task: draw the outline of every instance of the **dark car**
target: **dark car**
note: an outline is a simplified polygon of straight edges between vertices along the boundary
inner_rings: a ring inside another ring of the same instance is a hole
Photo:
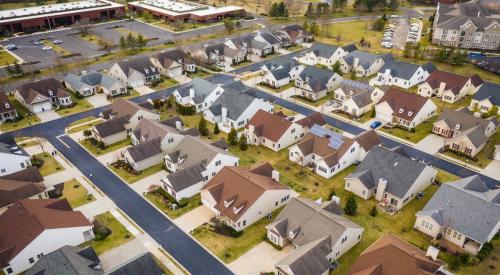
[[[375,129],[381,125],[382,123],[379,121],[375,121],[370,124],[370,128]]]
[[[418,200],[421,199],[424,195],[424,193],[423,192],[419,192],[416,196],[417,201]]]

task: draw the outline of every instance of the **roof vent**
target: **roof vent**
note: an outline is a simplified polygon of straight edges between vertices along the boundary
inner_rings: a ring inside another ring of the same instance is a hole
[[[6,109],[10,109],[10,104],[9,103],[5,103],[5,107]]]
[[[246,204],[244,203],[242,204],[238,207],[234,206],[233,208],[233,212],[236,214],[237,214],[244,208]]]
[[[458,130],[460,129],[460,124],[456,124],[455,129]]]
[[[394,165],[395,168],[398,164],[398,162],[395,162]]]

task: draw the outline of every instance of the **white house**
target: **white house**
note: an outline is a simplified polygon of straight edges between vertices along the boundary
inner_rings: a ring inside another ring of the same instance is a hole
[[[427,63],[423,65],[419,65],[396,60],[392,55],[384,55],[384,66],[378,71],[377,75],[370,80],[370,85],[387,86],[396,86],[405,89],[409,89],[425,81],[434,70],[436,69],[432,63]]]
[[[284,247],[291,243],[293,250],[275,264],[277,274],[312,274],[317,275],[330,273],[331,263],[340,257],[358,243],[360,242],[364,228],[344,217],[337,197],[332,198],[332,201],[318,202],[303,198],[297,197],[292,199],[277,216],[272,223],[266,226],[267,232],[267,239],[279,247]]]
[[[9,206],[18,201],[24,199],[47,199],[48,195],[47,188],[44,183],[44,179],[37,167],[32,166],[23,170],[3,176],[0,176],[0,214],[4,212]]]
[[[288,61],[288,60],[284,62],[277,62],[271,61],[264,64],[261,68],[261,84],[276,89],[286,85],[293,81],[295,76],[305,67],[300,65],[295,61],[292,60]]]
[[[213,178],[208,182],[201,192],[201,202],[207,207],[222,221],[227,225],[239,231],[243,229],[271,213],[278,208],[288,203],[295,193],[289,188],[279,182],[279,172],[275,170],[269,163],[264,163],[251,168],[243,167],[225,167]]]
[[[466,77],[448,72],[434,70],[427,79],[427,80],[418,86],[418,94],[425,97],[435,96],[446,102],[453,103],[460,99],[464,98],[466,96],[475,94],[483,82],[477,74],[470,77]]]
[[[124,159],[134,170],[139,172],[144,170],[155,165],[162,163],[163,159],[163,154],[162,147],[160,141],[160,137],[154,138],[136,145],[129,147],[122,152],[122,155]]]
[[[187,55],[183,50],[179,49],[172,50],[161,52],[150,59],[151,61],[160,72],[163,75],[172,78],[179,76],[186,72],[193,73],[191,72],[196,72],[196,65]]]
[[[385,92],[385,93],[378,104],[375,106],[376,118],[404,128],[410,129],[415,127],[427,120],[436,114],[437,107],[430,98],[425,98],[414,93],[406,92],[395,88],[391,88]]]
[[[373,54],[359,50],[355,50],[344,55],[341,60],[340,58],[341,69],[344,73],[348,73],[353,72],[358,77],[366,77],[376,73],[381,69],[384,64],[384,60],[382,56]]]
[[[201,112],[211,107],[212,105],[217,99],[224,91],[221,85],[213,83],[207,80],[200,78],[194,78],[187,84],[180,87],[175,90],[172,94],[175,99],[177,103],[183,106],[194,106],[196,109],[196,113]]]
[[[353,117],[359,117],[371,110],[374,105],[380,101],[384,94],[384,91],[376,87],[373,87],[364,83],[351,80],[347,79],[343,79],[340,85],[334,92],[334,98],[341,102],[340,111],[344,112],[348,114]]]
[[[147,119],[143,119],[139,122],[130,135],[132,144],[135,145],[157,138],[159,138],[161,147],[163,151],[167,152],[173,149],[181,140],[185,134],[198,135],[197,131],[193,132],[191,129],[187,129],[183,127],[183,123],[180,117],[176,116],[160,122],[153,120]]]
[[[0,176],[8,175],[25,169],[31,165],[30,155],[25,151],[22,147],[18,146],[16,142],[12,136],[8,134],[4,134],[4,135],[0,137]]]
[[[327,93],[333,91],[339,85],[343,78],[339,75],[330,70],[325,69],[321,69],[314,66],[305,66],[299,73],[292,77],[295,81],[294,85],[295,87],[295,95],[309,100],[311,101],[315,101],[327,95]]]
[[[93,239],[92,223],[86,219],[84,215],[78,211],[73,211],[67,200],[43,199],[38,200],[25,199],[17,202],[8,208],[4,213],[0,215],[0,224],[2,224],[2,230],[0,230],[0,251],[1,259],[0,266],[5,274],[18,274],[28,269],[44,255],[67,245],[76,246],[82,243]]]
[[[108,97],[112,97],[127,93],[127,89],[125,85],[119,81],[107,75],[97,72],[92,72],[88,73],[83,73],[80,76],[70,73],[67,74],[64,80],[64,85],[69,89],[83,96],[90,96],[96,93],[104,93]]]
[[[289,152],[289,160],[305,167],[312,167],[315,173],[325,178],[329,178],[355,163],[362,161],[371,148],[381,143],[375,131],[367,131],[351,139],[329,129],[317,125],[313,125],[303,139],[298,143],[290,147]]]
[[[151,61],[149,57],[141,57],[130,60],[121,61],[113,65],[109,70],[109,74],[120,81],[124,84],[133,88],[142,86],[149,85],[154,81],[160,79],[160,72]]]
[[[338,62],[348,54],[343,48],[338,46],[316,42],[314,42],[305,52],[305,54],[297,59],[301,63],[309,65],[322,65],[330,68],[337,62]]]
[[[345,190],[349,191],[366,200],[373,197],[384,207],[390,211],[395,211],[399,210],[416,197],[418,193],[424,191],[434,180],[438,170],[410,158],[402,148],[387,149],[380,146],[374,146],[368,153],[364,159],[357,167],[355,171],[345,177]]]
[[[64,86],[57,80],[53,78],[46,78],[38,81],[23,83],[15,92],[15,98],[33,113],[37,113],[54,109],[58,107],[68,107],[73,105],[71,94],[66,91]]]
[[[471,110],[476,111],[483,113],[496,112],[497,115],[500,114],[500,93],[498,92],[500,89],[500,84],[489,82],[484,82],[484,83],[473,97],[469,107]]]

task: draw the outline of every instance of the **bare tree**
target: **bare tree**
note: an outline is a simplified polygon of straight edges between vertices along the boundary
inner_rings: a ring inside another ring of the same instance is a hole
[[[39,145],[42,150],[43,153],[46,154],[45,147],[45,146],[47,142],[45,139],[38,135],[34,137],[34,138]]]
[[[172,23],[172,27],[173,26],[175,31],[181,31],[183,28],[183,22],[180,20],[176,20]]]
[[[110,54],[111,52],[116,46],[112,41],[105,40],[103,39],[99,39],[97,44],[99,48],[105,51],[106,51],[107,54]]]

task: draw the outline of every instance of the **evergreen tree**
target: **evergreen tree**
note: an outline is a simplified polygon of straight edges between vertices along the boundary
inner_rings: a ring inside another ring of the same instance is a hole
[[[136,40],[134,36],[133,36],[131,32],[129,32],[126,38],[126,42],[127,48],[132,49],[136,47]]]
[[[143,36],[144,35],[140,34],[137,36],[137,40],[136,42],[138,47],[140,48],[144,48],[146,45],[146,41]]]
[[[24,75],[24,73],[23,69],[20,64],[16,61],[14,65],[13,71],[16,76],[20,76]]]
[[[305,16],[308,18],[312,18],[314,17],[314,13],[313,9],[312,2],[309,2],[309,4],[306,11]]]
[[[199,131],[202,136],[208,136],[209,131],[208,130],[207,123],[204,117],[202,116],[199,122],[198,129]]]
[[[332,67],[333,72],[337,73],[338,75],[342,76],[343,73],[341,69],[341,65],[339,61],[336,61]]]
[[[397,0],[390,0],[389,7],[390,9],[394,11],[398,9],[399,7],[399,1]]]
[[[310,25],[308,21],[307,20],[305,21],[304,22],[303,26],[304,30],[305,30],[309,32],[310,30]]]
[[[274,2],[271,6],[269,13],[269,16],[272,17],[278,17],[279,12],[278,9],[278,3]]]
[[[218,126],[218,122],[217,124],[216,122],[213,130],[213,133],[216,135],[220,133],[220,130]]]
[[[237,145],[238,143],[238,136],[236,130],[233,128],[231,128],[231,130],[229,134],[228,135],[228,140],[230,145]]]
[[[371,209],[369,214],[371,214],[369,215],[373,217],[377,216],[378,212],[376,206],[373,206],[372,209]]]
[[[239,146],[240,150],[244,151],[247,150],[248,147],[247,140],[246,136],[244,134],[240,136],[239,141]]]
[[[6,66],[6,71],[9,76],[12,77],[14,74],[12,66],[10,63],[7,63]]]
[[[317,17],[321,16],[323,12],[322,10],[323,4],[320,2],[318,2],[316,8],[316,15],[315,13],[316,17]]]
[[[127,47],[126,41],[124,36],[121,36],[120,38],[119,45],[120,49],[124,50],[128,48]]]
[[[348,200],[344,209],[345,213],[352,216],[356,215],[357,209],[357,203],[355,198],[354,195],[351,195]]]
[[[371,108],[370,117],[373,118],[376,116],[376,111],[375,107],[373,107]]]

